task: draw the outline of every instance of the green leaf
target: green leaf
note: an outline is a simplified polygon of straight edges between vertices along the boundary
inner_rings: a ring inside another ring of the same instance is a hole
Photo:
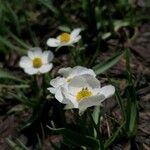
[[[66,26],[59,26],[58,29],[64,32],[71,32],[70,28]]]
[[[26,84],[14,85],[15,84],[10,85],[6,84],[8,85],[4,84],[0,84],[0,89],[4,88],[9,89],[25,89],[30,87],[30,86]]]
[[[130,123],[129,130],[131,134],[131,136],[134,136],[137,128],[138,118],[137,108],[136,104],[132,103],[131,105],[131,109],[132,115],[130,117]]]
[[[27,44],[24,42],[22,41],[24,40],[22,40],[18,37],[8,30],[8,33],[10,36],[11,37],[19,44],[23,47],[23,48],[28,49],[32,47],[31,45]]]
[[[118,136],[120,132],[124,126],[125,122],[123,122],[120,127],[119,127],[115,133],[113,133],[113,135],[105,142],[104,149],[108,149],[108,148],[112,143],[113,145],[113,143]]]
[[[15,11],[14,11],[10,5],[10,3],[8,2],[4,2],[6,3],[6,7],[9,13],[11,18],[13,21],[14,24],[15,22],[16,29],[19,34],[21,30],[21,29],[18,16]]]
[[[93,114],[92,115],[95,123],[98,124],[100,120],[101,113],[101,109],[100,106],[96,106],[94,109]]]
[[[102,35],[102,39],[105,40],[111,36],[113,34],[111,32],[107,32],[103,34]]]
[[[129,26],[129,22],[120,20],[116,20],[115,22],[114,20],[114,31],[118,32],[117,31],[121,28],[124,27]]]
[[[126,69],[128,80],[127,92],[128,96],[126,109],[126,131],[128,135],[129,138],[131,138],[135,136],[136,134],[138,122],[139,115],[138,112],[138,107],[136,93],[133,80],[132,77],[131,67],[130,66],[131,54],[129,49],[126,49]]]
[[[0,37],[0,43],[4,45],[8,48],[13,49],[11,50],[15,50],[19,53],[22,54],[26,54],[26,50],[16,46],[11,43],[8,39],[1,36]]]
[[[115,94],[117,102],[118,103],[122,113],[124,120],[126,117],[125,109],[123,105],[123,100],[120,94],[118,89],[116,88]]]
[[[0,79],[9,79],[21,82],[26,83],[25,81],[20,79],[17,77],[16,77],[10,73],[2,70],[0,70]]]
[[[99,148],[99,141],[96,139],[92,137],[80,134],[76,132],[72,131],[68,129],[62,128],[56,129],[50,128],[48,125],[48,128],[61,134],[64,138],[64,143],[66,139],[67,142],[64,144],[69,145],[70,143],[77,146],[84,146],[88,148],[92,148],[94,150],[98,150]]]
[[[26,98],[28,97],[18,95],[11,92],[8,92],[8,94],[14,98],[16,100],[23,104],[32,108],[35,107],[36,104],[37,103],[28,99]]]
[[[8,143],[12,150],[29,150],[29,148],[27,148],[18,138],[16,142],[14,142],[8,138],[6,138],[7,143]]]
[[[136,96],[135,90],[133,85],[129,85],[127,90],[128,92],[128,97],[127,106],[126,110],[127,108],[126,115],[127,115],[126,118],[127,118],[126,123],[126,128],[129,139],[130,138],[134,137],[136,134],[138,123],[139,114],[138,113],[138,108]]]
[[[109,59],[103,63],[97,65],[93,67],[93,69],[97,75],[98,75],[105,72],[106,71],[110,68],[112,67],[120,60],[124,53],[119,53]]]
[[[10,146],[12,150],[23,150],[18,146],[17,145],[17,144],[9,139],[8,137],[6,140],[9,145]]]
[[[39,2],[45,6],[52,12],[56,15],[58,16],[59,13],[57,9],[53,4],[51,0],[38,0]]]
[[[7,110],[7,114],[9,114],[13,113],[16,114],[14,113],[19,114],[21,112],[25,111],[25,110],[27,107],[25,105],[19,104],[14,106],[10,109],[9,110],[8,112]]]

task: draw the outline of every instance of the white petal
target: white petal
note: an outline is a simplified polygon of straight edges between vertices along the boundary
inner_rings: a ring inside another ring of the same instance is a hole
[[[38,73],[38,69],[36,69],[32,67],[28,68],[26,68],[24,69],[25,73],[29,74],[30,75],[37,74]]]
[[[62,68],[58,70],[58,73],[62,75],[63,77],[67,78],[70,74],[72,72],[72,68],[70,67],[66,67],[68,68]]]
[[[43,61],[43,63],[48,63],[53,60],[54,56],[54,54],[50,51],[44,51],[42,55]]]
[[[60,46],[60,41],[57,39],[53,38],[49,38],[46,43],[47,43],[48,46],[52,47],[56,47]]]
[[[74,39],[73,43],[77,43],[81,38],[80,34],[79,36],[78,36]]]
[[[72,36],[70,40],[66,45],[73,45],[73,44],[78,42],[81,38],[80,34],[79,36],[77,36],[76,38],[72,38]]]
[[[100,81],[95,77],[89,74],[83,74],[82,77],[83,77],[87,80],[86,81],[88,84],[92,89],[96,89],[100,90]]]
[[[28,56],[32,59],[34,59],[35,58],[34,51],[29,50],[28,52]]]
[[[79,104],[79,109],[85,109],[92,106],[101,105],[101,103],[105,98],[105,96],[103,95],[94,95],[96,96],[92,96],[80,101]]]
[[[69,41],[70,42],[62,43],[59,44],[59,48],[65,46],[70,46],[72,43]]]
[[[43,66],[38,69],[40,73],[44,73],[48,72],[52,69],[53,65],[52,63],[49,64],[41,65]]]
[[[96,75],[92,69],[89,69],[85,67],[79,66],[74,67],[71,71],[70,76],[74,77],[75,76],[84,75],[85,74],[89,74],[95,77]],[[70,77],[70,78],[71,78],[72,77]]]
[[[75,96],[77,93],[77,92],[81,91],[82,87],[83,88],[89,87],[88,83],[86,82],[85,78],[84,78],[81,76],[77,76],[73,78],[72,79],[68,86],[68,89],[71,94]]]
[[[66,97],[64,95],[64,91],[67,91],[65,87],[61,87],[61,86],[57,88],[56,89],[55,98],[60,102],[64,104],[72,104],[71,100],[70,100]]]
[[[56,90],[55,97],[58,101],[62,103],[63,99],[63,96],[60,88],[57,88]]]
[[[58,87],[66,83],[66,82],[65,78],[60,77],[56,77],[58,78],[53,79],[50,81],[50,85],[51,85],[56,88],[57,87]]]
[[[81,28],[78,28],[74,29],[71,33],[71,37],[74,39],[78,36],[81,31]]]
[[[22,56],[24,57],[21,57],[19,64],[20,67],[23,68],[31,67],[32,66],[32,62],[30,58],[26,56]]]
[[[49,93],[55,94],[56,92],[56,88],[55,88],[49,87],[51,88],[46,88],[51,92]]]
[[[42,57],[42,49],[39,47],[34,47],[30,49],[29,48],[28,55],[31,59],[34,59],[36,57]]]
[[[107,85],[107,86],[102,87],[99,92],[99,94],[101,94],[105,96],[105,98],[108,98],[112,96],[115,92],[115,87],[111,85]]]
[[[76,101],[74,96],[72,96],[66,88],[62,88],[62,95],[63,95],[65,99],[64,99],[66,102],[66,104],[73,105],[73,108],[78,108],[78,102]]]

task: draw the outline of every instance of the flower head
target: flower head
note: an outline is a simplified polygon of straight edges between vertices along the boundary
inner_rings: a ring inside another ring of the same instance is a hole
[[[53,63],[49,63],[53,60],[54,56],[53,53],[50,51],[46,51],[42,52],[42,50],[38,47],[31,49],[28,51],[28,56],[22,56],[19,63],[19,66],[24,69],[25,73],[29,74],[30,75],[41,73],[45,73],[51,70],[53,65],[51,64]]]
[[[105,86],[101,88],[99,80],[94,76],[96,76],[93,70],[85,68],[86,67],[77,66],[73,68],[63,68],[58,71],[63,77],[58,77],[50,81],[50,83],[53,87],[48,88],[48,89],[51,93],[55,94],[55,98],[60,102],[66,104],[66,109],[77,108],[79,109],[79,112],[83,112],[85,110],[89,107],[97,105],[99,105],[107,98],[108,98],[114,94],[115,90],[114,86],[110,85]]]
[[[82,31],[81,30],[80,28],[77,28],[75,29],[70,33],[65,32],[61,34],[55,38],[49,38],[47,41],[47,45],[51,47],[59,47],[71,45],[77,42],[81,39],[81,36],[78,34]]]
[[[79,66],[75,66],[77,67],[70,68],[72,67],[64,68],[59,69],[58,73],[63,76],[56,77],[56,78],[51,80],[50,83],[51,86],[53,86],[47,89],[52,93],[55,94],[55,98],[61,102],[64,103],[66,103],[66,101],[63,101],[63,98],[62,93],[60,89],[62,88],[60,87],[67,87],[68,85],[72,80],[75,76],[84,75],[84,74],[88,74],[95,77],[96,75],[92,69],[89,69],[85,67]]]

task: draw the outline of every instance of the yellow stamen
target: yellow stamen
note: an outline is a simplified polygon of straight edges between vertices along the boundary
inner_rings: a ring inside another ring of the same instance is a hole
[[[70,34],[68,33],[62,33],[60,36],[60,41],[65,43],[70,41]]]
[[[33,62],[33,67],[36,68],[40,68],[41,67],[43,63],[42,64],[42,59],[39,57],[37,57],[33,59],[32,64]]]
[[[78,102],[85,98],[92,96],[92,92],[87,88],[83,88],[82,90],[77,93],[76,98],[76,99]]]
[[[70,78],[66,80],[68,81],[66,82],[70,83],[72,79]]]

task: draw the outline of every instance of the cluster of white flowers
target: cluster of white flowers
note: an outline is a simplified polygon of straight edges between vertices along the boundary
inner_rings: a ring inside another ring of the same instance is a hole
[[[66,105],[65,109],[78,108],[80,113],[85,111],[88,107],[99,105],[107,98],[108,98],[114,94],[115,90],[114,86],[110,85],[109,85],[102,87],[101,86],[99,81],[96,77],[96,75],[92,69],[89,69],[81,66],[77,66],[73,68],[68,67],[68,68],[61,68],[58,72],[61,76],[55,78],[50,81],[50,85],[53,87],[49,87],[48,90],[53,94],[54,94],[56,99],[60,102]],[[24,72],[30,75],[46,73],[52,69],[53,65],[51,62],[52,61],[54,57],[53,53],[49,50],[42,52],[42,50],[38,47],[35,48],[31,49],[28,52],[28,56],[22,56],[20,62],[19,61],[19,66],[24,69]],[[82,38],[79,34],[82,30],[78,28],[73,30],[70,34],[68,33],[63,33],[56,38],[49,38],[47,41],[47,45],[51,47],[59,47],[64,46],[71,45],[77,42]]]
[[[19,66],[24,69],[24,72],[30,75],[36,74],[45,73],[51,70],[53,66],[52,63],[50,63],[53,59],[54,55],[53,54],[50,50],[42,52],[41,48],[37,47],[33,48],[28,51],[28,56],[25,56],[21,57],[21,59],[19,63]],[[61,34],[56,38],[49,38],[47,41],[47,45],[51,47],[59,47],[72,45],[77,42],[81,39],[81,36],[78,34],[82,31],[81,30],[80,28],[75,28],[71,33],[67,33],[65,32]]]
[[[62,75],[50,81],[50,83],[52,87],[48,88],[49,91],[54,94],[56,99],[60,102],[66,104],[66,109],[77,108],[78,108],[80,113],[81,113],[87,109],[89,107],[99,105],[107,98],[108,98],[114,94],[115,90],[114,86],[110,85],[109,85],[102,87],[101,88],[100,83],[95,74],[93,70],[84,67],[78,66],[77,66],[73,68],[63,68],[58,71],[59,74]]]

